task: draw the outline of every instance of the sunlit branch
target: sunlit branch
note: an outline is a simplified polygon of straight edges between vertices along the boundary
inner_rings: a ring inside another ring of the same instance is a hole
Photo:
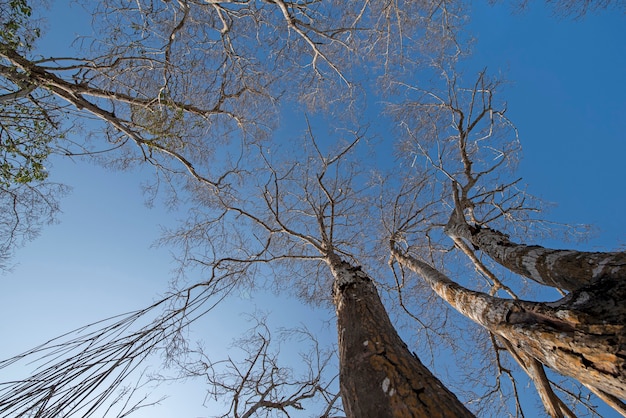
[[[392,255],[403,265],[419,275],[430,284],[433,290],[462,314],[502,337],[516,342],[517,348],[554,370],[591,385],[614,396],[624,396],[623,381],[626,377],[621,375],[622,361],[617,354],[620,345],[613,338],[624,338],[623,312],[619,309],[610,315],[599,317],[592,311],[581,308],[581,303],[587,304],[598,297],[597,303],[613,304],[624,298],[624,285],[607,280],[594,286],[588,287],[551,304],[497,298],[464,288],[427,264],[399,250],[393,237],[390,243]],[[585,359],[584,367],[580,361],[581,357]],[[613,371],[607,374],[608,369]]]
[[[330,66],[346,85],[350,85],[350,83],[343,75],[341,71],[320,49],[317,43],[313,41],[307,33],[300,28],[301,22],[292,16],[286,4],[283,0],[268,0],[270,1],[278,6],[289,28],[295,31],[309,46],[313,52],[313,57],[312,66],[317,73],[317,60],[320,58]]]

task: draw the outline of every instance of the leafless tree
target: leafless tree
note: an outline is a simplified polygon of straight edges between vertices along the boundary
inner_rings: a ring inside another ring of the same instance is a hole
[[[394,259],[421,277],[451,306],[489,331],[493,336],[496,350],[507,349],[534,382],[550,416],[574,416],[572,410],[557,396],[544,370],[544,366],[577,380],[622,413],[626,411],[620,399],[624,399],[625,367],[623,357],[625,342],[623,301],[626,296],[622,283],[626,253],[590,253],[514,244],[505,234],[489,227],[497,224],[524,238],[533,222],[528,214],[536,211],[531,198],[517,188],[518,180],[508,178],[503,169],[513,161],[517,140],[515,131],[505,116],[505,110],[493,102],[497,85],[481,73],[472,89],[460,89],[455,78],[448,79],[446,95],[438,96],[430,92],[427,99],[409,104],[421,110],[421,119],[412,125],[407,121],[406,128],[410,138],[404,146],[413,148],[432,170],[438,172],[441,183],[435,186],[444,207],[449,207],[449,219],[436,224],[419,216],[419,212],[401,214],[397,212],[390,246]],[[441,264],[442,250],[429,243],[424,244],[423,233],[443,240],[442,232],[452,239],[458,251],[466,255],[473,268],[488,284],[484,291],[476,291],[451,280],[431,264]],[[556,302],[530,302],[521,300],[499,272],[480,255],[485,255],[510,271],[544,285],[571,292]],[[498,292],[508,293],[508,298],[495,297]],[[408,243],[406,249],[400,249],[400,241]],[[419,225],[415,216],[427,226]],[[408,121],[406,113],[399,115]]]
[[[219,222],[188,225],[172,235],[171,240],[187,249],[185,253],[188,261],[212,266],[218,250],[223,252],[225,244],[238,248],[245,241],[250,249],[251,236],[258,245],[245,255],[250,258],[230,259],[236,263],[265,263],[271,267],[276,280],[284,281],[308,301],[320,300],[334,304],[338,322],[340,382],[344,408],[348,416],[427,416],[439,414],[443,416],[472,416],[469,412],[419,360],[399,337],[387,315],[373,281],[358,262],[368,251],[366,234],[372,230],[359,224],[359,219],[366,219],[371,201],[366,179],[352,155],[363,136],[362,132],[345,133],[351,140],[342,137],[335,146],[322,146],[309,129],[306,148],[298,147],[299,159],[292,156],[285,157],[286,149],[276,163],[263,148],[257,158],[260,162],[256,185],[258,198],[252,199],[249,189],[221,200],[223,211],[216,214],[204,213],[200,219],[219,219]],[[227,239],[224,234],[223,222],[229,223]],[[330,301],[327,292],[332,288],[334,293]],[[227,222],[229,215],[237,222]]]
[[[140,407],[141,403],[121,401],[115,392],[148,355],[160,352],[173,361],[189,351],[183,331],[232,291],[266,279],[309,302],[333,307],[337,315],[340,383],[343,406],[347,416],[472,416],[468,410],[401,340],[380,298],[383,290],[398,291],[401,307],[408,312],[406,278],[383,272],[390,249],[380,239],[387,234],[395,260],[423,276],[438,295],[489,331],[498,374],[509,374],[501,353],[508,350],[535,384],[551,416],[572,415],[571,408],[554,393],[560,388],[545,375],[544,364],[577,379],[622,411],[623,383],[623,288],[608,272],[623,265],[623,254],[573,254],[513,245],[500,231],[529,231],[529,215],[538,208],[503,169],[514,164],[518,144],[514,128],[493,101],[494,84],[482,74],[470,89],[459,88],[453,65],[464,50],[454,35],[463,10],[452,2],[289,2],[278,0],[221,2],[101,2],[93,12],[100,38],[83,41],[93,53],[85,57],[36,57],[28,50],[5,39],[0,46],[1,105],[33,107],[53,131],[65,114],[97,122],[106,141],[54,144],[61,153],[103,155],[106,163],[125,166],[138,162],[152,164],[164,179],[178,187],[180,181],[194,206],[184,226],[168,233],[163,242],[180,247],[182,266],[200,267],[204,275],[201,282],[181,285],[170,295],[149,308],[85,328],[1,363],[4,367],[39,355],[47,362],[30,378],[0,386],[0,412],[39,416],[101,415],[103,405],[112,399],[123,409],[108,412],[122,416]],[[226,391],[232,396],[227,414],[245,416],[270,411],[285,413],[315,395],[325,399],[329,414],[338,399],[318,380],[323,366],[297,382],[283,372],[269,348],[269,331],[260,323],[260,334],[245,342],[249,350],[242,364],[228,359],[224,374],[214,374],[214,360],[178,364],[191,375],[204,373],[215,396]],[[367,139],[361,123],[349,130],[364,103],[360,72],[377,77],[384,95],[402,91],[420,98],[391,108],[409,138],[398,147],[407,168],[426,161],[426,169],[418,173],[376,183],[357,149]],[[277,124],[280,101],[306,103],[315,118],[327,110],[344,128],[320,142],[309,123],[306,138],[289,152],[290,144],[270,137]],[[482,252],[514,272],[573,292],[560,301],[551,304],[520,301],[514,288],[481,257]],[[456,269],[459,250],[485,281],[479,293],[453,282],[435,268]],[[541,273],[550,265],[535,262],[546,253],[568,266],[581,256],[595,265],[580,278]],[[433,86],[412,83],[417,73],[433,67],[445,75],[442,95]],[[592,358],[560,349],[565,343],[613,357]],[[601,297],[619,308],[596,313],[589,304]],[[450,323],[445,316],[436,327],[421,321],[422,327],[440,332]],[[362,59],[374,59],[378,66],[365,71]],[[374,221],[376,209],[383,211],[382,228]],[[495,298],[498,292],[508,293],[511,299]],[[450,251],[450,237],[458,249]]]
[[[197,194],[199,222],[171,232],[169,240],[185,248],[184,261],[204,267],[210,280],[178,292],[149,309],[170,303],[166,313],[133,332],[126,330],[138,320],[146,317],[148,312],[138,312],[70,341],[55,341],[24,355],[42,354],[57,358],[70,356],[70,363],[52,363],[31,379],[7,385],[0,402],[4,412],[37,411],[40,417],[85,412],[80,406],[92,414],[143,358],[151,352],[164,350],[169,358],[179,358],[186,345],[179,337],[183,328],[210,309],[212,300],[219,299],[235,286],[245,286],[249,280],[259,280],[261,266],[272,269],[272,274],[310,301],[316,298],[334,304],[338,322],[339,375],[343,407],[348,416],[434,416],[472,416],[459,400],[425,367],[400,338],[389,319],[373,282],[357,262],[359,252],[367,250],[360,243],[356,217],[368,206],[367,184],[351,156],[364,135],[360,132],[346,133],[336,146],[326,147],[337,151],[327,151],[309,134],[306,151],[299,159],[286,158],[273,163],[262,147],[256,157],[256,183],[216,194],[200,182]],[[192,373],[205,373],[216,394],[226,390],[232,398],[228,414],[250,415],[272,408],[283,412],[310,396],[321,395],[332,405],[337,401],[318,380],[317,371],[293,386],[280,370],[270,352],[267,331],[261,331],[259,337],[245,343],[249,350],[243,365],[228,360],[225,374],[215,373],[211,362],[194,362],[187,366]],[[291,395],[280,395],[279,388],[289,391]],[[252,170],[255,166],[251,160],[245,165]],[[103,382],[110,375],[114,382]],[[94,394],[83,400],[84,393]]]
[[[90,4],[96,38],[80,37],[81,51],[54,56],[36,48],[42,25],[36,17],[46,14],[27,0],[1,1],[0,83],[2,179],[11,183],[31,181],[29,191],[45,196],[49,205],[41,209],[43,220],[56,211],[55,189],[41,182],[48,172],[45,166],[51,153],[66,156],[92,155],[108,165],[124,168],[136,163],[151,163],[159,174],[154,186],[184,183],[188,177],[175,174],[184,173],[216,189],[226,187],[244,173],[239,160],[251,144],[265,142],[278,125],[280,103],[299,103],[316,112],[334,110],[336,117],[352,118],[362,108],[364,83],[378,75],[404,71],[404,65],[414,65],[418,52],[459,48],[450,32],[461,22],[462,8],[450,1],[361,1],[357,2],[227,1],[109,1]],[[25,223],[38,211],[34,209],[8,224],[21,224],[28,230],[37,229]],[[2,201],[10,201],[20,187],[2,194]],[[365,59],[377,65],[362,65]]]
[[[203,313],[230,288],[258,279],[259,265],[301,259],[333,266],[336,275],[351,276],[340,272],[352,239],[335,237],[335,220],[354,222],[332,213],[315,219],[314,230],[281,230],[283,204],[290,216],[297,212],[296,195],[282,192],[283,183],[292,177],[280,178],[269,160],[262,160],[262,172],[274,175],[261,187],[262,195],[244,195],[255,189],[244,186],[256,180],[259,167],[253,163],[257,151],[266,152],[265,142],[276,125],[278,99],[303,103],[316,111],[333,109],[347,120],[362,106],[360,92],[365,58],[384,62],[377,74],[391,74],[402,66],[415,64],[416,52],[459,48],[450,31],[459,12],[451,2],[297,2],[277,1],[197,2],[101,2],[92,10],[98,39],[82,39],[86,54],[54,57],[37,55],[26,44],[31,6],[25,1],[16,2],[17,16],[2,16],[18,29],[0,42],[0,71],[3,105],[26,104],[36,109],[52,131],[63,129],[62,118],[86,120],[102,132],[83,143],[64,142],[45,152],[67,155],[97,155],[109,164],[125,167],[138,161],[152,164],[167,182],[183,182],[211,212],[186,231],[181,243],[215,233],[207,242],[219,251],[189,261],[207,267],[209,279],[186,287],[151,307],[113,321],[85,328],[74,339],[66,336],[2,363],[7,366],[22,358],[61,359],[44,367],[31,379],[4,385],[0,404],[3,412],[44,416],[93,415],[149,353],[165,351],[170,359],[181,349],[181,331]],[[316,187],[317,199],[308,210],[325,212],[340,196],[326,194],[321,176]],[[326,299],[332,286],[327,269],[326,282],[300,283],[304,295]],[[396,336],[394,342],[420,373],[430,376]],[[315,237],[317,229],[325,230],[325,217],[331,218],[330,237]],[[455,397],[434,383],[431,388],[456,401]],[[259,216],[248,205],[251,200],[262,206]],[[250,229],[232,228],[232,221],[239,222]],[[384,391],[400,389],[394,380]],[[165,314],[149,318],[166,305]],[[334,167],[340,155],[323,168]],[[374,291],[371,297],[382,307]],[[359,276],[366,289],[369,281]],[[352,233],[342,225],[342,234]],[[345,243],[348,249],[335,250]]]
[[[327,418],[341,414],[341,399],[338,393],[337,377],[333,370],[335,350],[321,348],[315,335],[305,328],[279,330],[278,338],[272,336],[265,314],[257,313],[248,318],[255,325],[234,342],[227,360],[212,360],[200,346],[189,354],[196,359],[180,364],[183,377],[198,377],[205,381],[208,389],[205,403],[226,405],[225,412],[219,417],[288,417],[296,411],[319,409],[317,416]],[[297,347],[302,347],[295,364],[285,360],[280,351],[286,349],[282,345],[287,343],[289,352],[294,353]]]

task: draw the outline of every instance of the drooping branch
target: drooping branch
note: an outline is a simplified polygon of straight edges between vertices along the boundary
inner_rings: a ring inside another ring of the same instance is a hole
[[[58,337],[30,350],[0,362],[0,370],[26,361],[40,365],[31,376],[20,380],[0,382],[0,415],[6,416],[69,417],[109,416],[115,412],[112,404],[130,405],[133,410],[140,406],[128,399],[137,391],[126,395],[116,393],[118,389],[122,389],[129,377],[140,370],[149,357],[161,353],[166,357],[179,355],[184,349],[184,332],[189,325],[212,310],[232,289],[234,283],[225,276],[193,285],[163,298],[146,308],[96,322]]]

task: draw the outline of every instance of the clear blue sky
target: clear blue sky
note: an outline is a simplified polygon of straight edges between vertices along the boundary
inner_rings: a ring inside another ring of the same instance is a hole
[[[626,142],[623,125],[626,120],[626,18],[616,13],[600,13],[577,20],[556,18],[537,1],[523,14],[512,13],[510,5],[487,6],[486,1],[476,1],[471,26],[477,38],[473,62],[476,68],[502,72],[510,83],[504,92],[508,105],[508,115],[518,128],[524,150],[519,172],[533,193],[556,204],[549,217],[557,222],[588,223],[597,227],[597,235],[583,246],[592,249],[612,249],[626,244],[626,224],[621,216],[626,206],[625,170]],[[83,162],[54,160],[51,179],[73,186],[73,192],[62,201],[63,214],[58,225],[46,227],[39,238],[18,251],[13,270],[1,276],[0,305],[5,313],[0,320],[0,335],[4,336],[0,351],[0,358],[6,358],[64,332],[98,319],[145,306],[165,291],[174,266],[167,249],[150,247],[160,235],[160,226],[174,225],[185,213],[172,213],[160,208],[146,209],[140,187],[141,178],[149,173],[108,171]],[[196,329],[198,337],[211,341],[212,347],[225,349],[245,321],[237,314],[243,310],[271,309],[270,324],[275,325],[294,325],[313,314],[295,301],[277,302],[265,295],[250,300],[245,297],[234,300]],[[203,386],[192,384],[181,390],[169,385],[165,390],[171,397],[160,407],[135,415],[139,417],[190,417],[210,415],[211,411],[202,407]],[[66,46],[74,35],[73,24],[87,21],[79,19],[75,7],[68,9],[59,3],[52,6],[49,35],[41,45]],[[324,319],[331,318],[330,314],[321,314]]]
[[[626,203],[624,160],[626,140],[622,127],[626,117],[626,83],[622,80],[626,70],[626,28],[624,15],[614,12],[589,15],[580,20],[554,18],[537,2],[532,2],[530,9],[524,14],[506,14],[508,7],[504,5],[494,8],[474,3],[481,12],[472,14],[478,37],[475,58],[476,65],[501,70],[511,84],[505,91],[509,116],[519,130],[524,152],[520,173],[532,192],[558,205],[551,213],[553,220],[569,223],[588,223],[598,227],[599,239],[588,242],[591,247],[605,248],[626,244],[625,223],[620,215]]]

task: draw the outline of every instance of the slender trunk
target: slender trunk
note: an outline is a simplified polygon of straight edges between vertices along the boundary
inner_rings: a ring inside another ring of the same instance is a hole
[[[545,285],[571,291],[575,290],[601,279],[623,280],[626,276],[626,252],[605,253],[601,252],[584,252],[572,250],[559,250],[513,243],[509,240],[507,236],[495,230],[481,227],[473,227],[467,224],[464,219],[454,212],[445,229],[446,234],[452,238],[463,238],[500,264],[512,271],[539,283]]]
[[[548,414],[553,418],[562,418],[566,417],[573,418],[577,417],[571,410],[554,392],[545,372],[543,364],[534,358],[521,351],[516,349],[509,341],[500,336],[499,341],[503,343],[507,350],[523,369],[533,382],[537,390],[539,396]]]
[[[379,418],[394,417],[448,417],[452,418],[473,416],[453,394],[425,367],[400,338],[392,325],[371,279],[358,268],[342,261],[333,254],[328,261],[335,279],[333,290],[338,322],[340,365],[340,384],[344,408],[348,418],[375,417]]]
[[[525,353],[558,372],[621,399],[626,399],[626,282],[604,279],[580,289],[554,303],[540,303],[516,300],[501,299],[467,289],[459,285],[425,263],[402,253],[392,243],[391,252],[400,263],[424,278],[439,295],[462,314],[512,343],[516,349]]]

